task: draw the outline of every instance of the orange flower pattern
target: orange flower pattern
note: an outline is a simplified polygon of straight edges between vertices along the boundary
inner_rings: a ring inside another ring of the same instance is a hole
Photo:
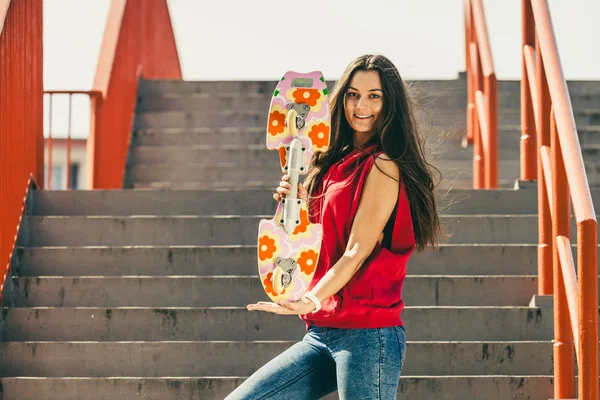
[[[287,162],[287,153],[286,148],[282,146],[282,147],[279,148],[280,163],[283,170]]]
[[[318,89],[298,89],[293,92],[293,96],[296,103],[304,103],[312,107],[316,106],[318,101],[321,96]]]
[[[280,111],[274,110],[276,111],[271,112],[269,117],[268,128],[268,132],[273,136],[283,133],[285,129],[285,123],[286,115]]]
[[[323,148],[329,146],[330,128],[326,123],[320,123],[313,126],[312,127],[308,135],[311,140],[313,145],[318,148]]]
[[[308,214],[307,210],[303,208],[303,209],[300,210],[300,223],[296,228],[293,233],[294,234],[305,233],[310,223],[309,219],[308,218]]]
[[[275,245],[275,240],[267,235],[263,235],[259,240],[259,249],[258,247],[259,259],[262,261],[272,258],[277,248]]]
[[[298,264],[300,267],[302,272],[308,275],[313,273],[316,267],[318,258],[318,253],[312,250],[307,251],[303,252],[298,260]]]

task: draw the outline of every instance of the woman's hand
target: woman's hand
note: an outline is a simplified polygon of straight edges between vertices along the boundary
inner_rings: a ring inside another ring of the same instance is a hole
[[[289,175],[284,175],[280,183],[276,193],[273,196],[274,199],[279,202],[283,198],[290,193],[291,185],[288,181],[289,181]],[[307,191],[303,184],[299,182],[298,185],[298,189],[297,196],[299,199],[307,201],[308,196]]]
[[[246,308],[250,311],[264,311],[282,315],[302,315],[307,314],[315,310],[316,306],[312,301],[306,298],[302,298],[302,299],[292,302],[284,300],[280,300],[279,303],[269,302],[259,302],[255,304],[249,304]]]

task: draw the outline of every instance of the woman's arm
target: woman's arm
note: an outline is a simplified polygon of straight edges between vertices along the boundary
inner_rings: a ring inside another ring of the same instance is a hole
[[[390,217],[396,204],[399,193],[399,170],[395,162],[391,161],[387,156],[381,155],[375,162],[365,181],[356,215],[352,227],[345,253],[315,286],[310,292],[321,302],[335,294],[346,285],[370,255],[381,236],[386,224]],[[258,310],[271,312],[279,314],[306,314],[311,312],[317,307],[310,299],[304,298],[295,302],[281,301],[277,304],[269,302],[260,302],[246,306],[250,310]]]
[[[315,286],[311,291],[319,300],[323,301],[336,293],[346,285],[359,269],[372,252],[384,229],[395,207],[399,193],[399,170],[397,164],[382,154],[376,161],[366,179],[357,211],[352,227],[345,253]]]

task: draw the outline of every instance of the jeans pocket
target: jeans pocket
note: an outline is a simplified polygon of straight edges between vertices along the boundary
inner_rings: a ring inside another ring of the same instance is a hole
[[[394,329],[396,336],[398,344],[400,356],[400,369],[402,370],[404,363],[406,352],[406,337],[405,330],[404,326],[395,326]]]

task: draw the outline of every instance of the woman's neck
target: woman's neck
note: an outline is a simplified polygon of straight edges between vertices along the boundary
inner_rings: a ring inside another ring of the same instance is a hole
[[[355,148],[357,148],[364,149],[367,145],[373,138],[375,135],[375,133],[362,133],[359,135],[356,134],[356,132],[353,132],[353,144]]]

